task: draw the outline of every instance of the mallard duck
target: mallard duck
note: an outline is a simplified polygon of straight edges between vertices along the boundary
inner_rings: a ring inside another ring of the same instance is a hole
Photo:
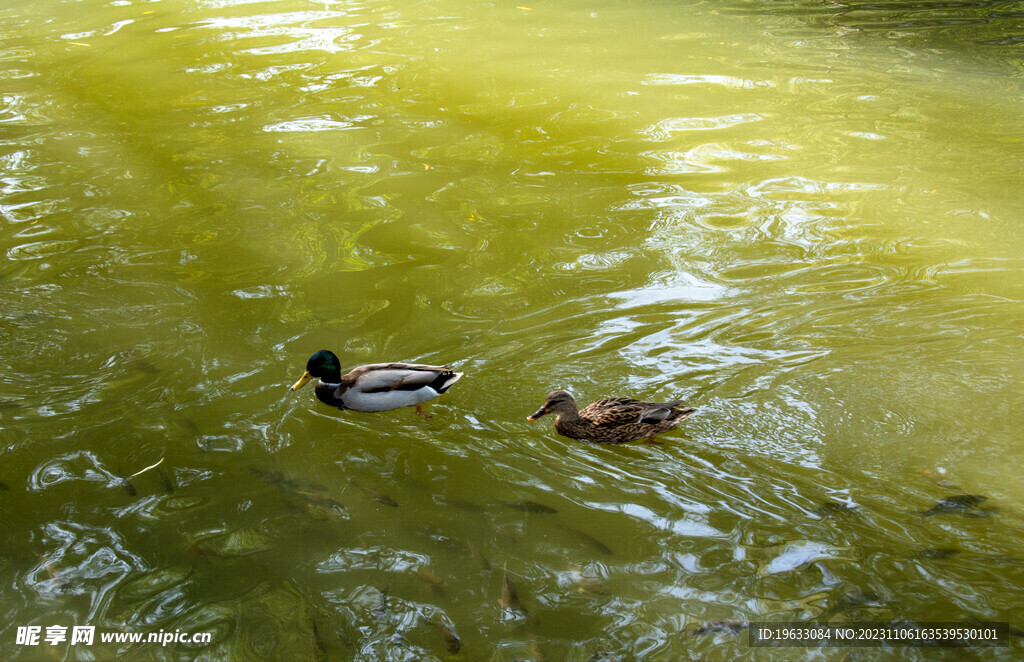
[[[383,363],[358,366],[342,376],[338,357],[330,351],[320,350],[313,354],[308,361],[304,374],[290,389],[297,390],[313,379],[318,378],[315,388],[315,395],[322,402],[331,406],[365,412],[379,412],[415,405],[417,414],[430,418],[422,409],[421,403],[437,397],[445,392],[462,377],[463,373],[453,372],[449,367],[402,363]]]
[[[542,407],[526,419],[532,421],[552,412],[556,413],[555,428],[559,434],[572,438],[598,443],[621,443],[644,439],[646,443],[653,443],[655,435],[671,430],[695,412],[694,408],[682,407],[679,400],[662,403],[646,402],[628,398],[608,398],[597,401],[579,411],[572,396],[564,390],[557,390],[548,394]]]

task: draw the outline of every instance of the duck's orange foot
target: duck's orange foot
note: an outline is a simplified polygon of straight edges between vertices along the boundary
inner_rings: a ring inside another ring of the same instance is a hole
[[[651,444],[662,445],[663,443],[662,441],[658,440],[653,436],[652,436],[645,438],[643,443],[647,444]]]
[[[423,410],[422,406],[420,404],[416,404],[416,414],[422,417],[427,420],[432,419],[432,414]]]

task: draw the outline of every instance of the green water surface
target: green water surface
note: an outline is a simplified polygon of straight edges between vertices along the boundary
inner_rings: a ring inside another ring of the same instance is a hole
[[[1024,13],[1017,2],[840,4],[807,2],[614,0],[516,3],[185,0],[1,1],[0,20],[0,658],[15,660],[758,660],[1021,659],[1020,638],[1003,648],[750,648],[746,621],[1002,621],[1024,630],[1024,484],[1021,447],[1024,308]],[[390,360],[451,364],[466,375],[421,418],[408,409],[378,414],[336,411],[289,387],[315,349],[332,349],[346,366]],[[550,418],[525,421],[553,388],[569,389],[582,403],[611,395],[684,400],[698,412],[658,445],[595,446],[555,435]],[[18,627],[94,625],[95,644],[18,644]],[[100,643],[99,632],[210,632],[210,643]],[[923,516],[941,497],[985,495],[979,507]],[[524,611],[501,607],[503,572],[517,589]],[[123,485],[123,478],[163,458],[163,464]]]

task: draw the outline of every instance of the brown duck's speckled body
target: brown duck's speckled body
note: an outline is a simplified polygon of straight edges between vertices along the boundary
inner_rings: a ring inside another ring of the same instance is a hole
[[[597,401],[578,411],[573,397],[565,391],[555,391],[547,395],[544,405],[527,419],[532,421],[552,412],[556,413],[555,427],[557,432],[564,436],[596,443],[622,443],[642,439],[652,444],[656,435],[669,431],[694,413],[695,409],[681,406],[681,400],[662,403],[646,402],[628,398],[608,398]]]

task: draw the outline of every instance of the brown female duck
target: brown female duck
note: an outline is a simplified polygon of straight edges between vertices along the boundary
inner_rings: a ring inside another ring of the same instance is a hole
[[[526,419],[532,421],[552,412],[556,413],[555,428],[559,434],[572,438],[598,443],[621,443],[644,439],[646,443],[654,443],[654,436],[672,429],[695,412],[694,408],[682,407],[679,400],[662,403],[646,402],[628,398],[608,398],[597,401],[579,411],[572,396],[566,391],[558,390],[548,394],[542,407]]]

